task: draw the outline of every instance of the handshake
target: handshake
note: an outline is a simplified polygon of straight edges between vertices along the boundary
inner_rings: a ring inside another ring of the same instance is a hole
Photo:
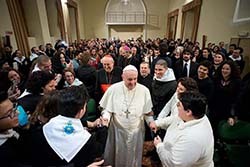
[[[159,132],[161,131],[158,131],[158,128],[155,122],[153,121],[149,123],[149,126],[150,128],[153,132],[154,141],[154,145],[156,146],[160,143],[162,143],[162,141],[159,135],[161,134]]]
[[[97,119],[94,121],[94,126],[97,127],[101,127],[106,126],[107,128],[109,123],[108,119],[101,117]]]
[[[158,128],[155,122],[153,121],[152,120],[149,124],[149,126],[152,132],[153,131],[155,134],[157,132]]]
[[[96,128],[104,127],[104,126],[108,127],[109,122],[108,119],[101,117],[99,118],[97,118],[94,122],[88,121],[87,122],[87,127],[90,128],[95,128],[98,127]]]

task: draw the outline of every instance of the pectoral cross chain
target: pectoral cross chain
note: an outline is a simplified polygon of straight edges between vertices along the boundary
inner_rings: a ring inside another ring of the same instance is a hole
[[[128,118],[128,114],[130,114],[130,111],[129,113],[128,108],[124,113],[126,114],[126,118]]]

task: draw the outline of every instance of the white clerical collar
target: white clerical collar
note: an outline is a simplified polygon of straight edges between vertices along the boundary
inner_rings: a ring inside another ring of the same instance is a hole
[[[48,123],[43,126],[43,132],[46,139],[51,148],[52,148],[61,159],[65,159],[68,162],[70,162],[86,143],[89,139],[91,135],[87,130],[85,130],[80,120],[78,119],[65,117],[60,115],[51,119]]]
[[[18,139],[19,138],[19,134],[15,131],[12,129],[7,130],[5,133],[0,133],[0,146],[6,142],[9,138],[14,137]]]

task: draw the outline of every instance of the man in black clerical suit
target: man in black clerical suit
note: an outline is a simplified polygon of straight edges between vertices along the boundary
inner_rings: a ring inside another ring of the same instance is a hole
[[[114,59],[109,55],[105,55],[101,60],[101,62],[103,66],[103,68],[97,71],[96,86],[96,101],[99,101],[102,97],[105,92],[111,84],[121,81],[122,79],[121,74],[122,76],[122,69],[119,67],[114,66]]]
[[[142,62],[140,65],[140,72],[138,76],[138,83],[139,83],[147,87],[150,91],[151,93],[152,85],[153,77],[150,73],[150,70],[149,63],[145,62]]]

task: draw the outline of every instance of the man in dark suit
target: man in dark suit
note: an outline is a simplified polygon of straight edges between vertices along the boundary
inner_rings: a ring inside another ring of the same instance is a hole
[[[192,62],[191,60],[192,54],[192,52],[188,50],[184,50],[182,57],[182,59],[178,60],[174,66],[174,70],[175,76],[177,80],[182,77],[189,77],[193,78],[196,74],[197,76],[197,72],[198,64],[196,62]]]

